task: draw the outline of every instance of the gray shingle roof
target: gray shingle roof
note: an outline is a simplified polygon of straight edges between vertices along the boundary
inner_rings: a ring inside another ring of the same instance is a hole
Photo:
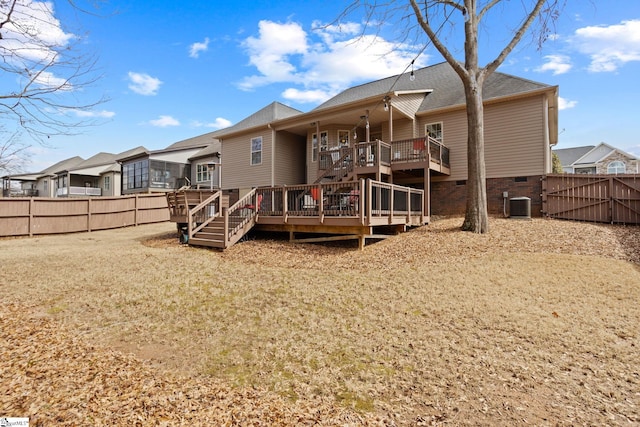
[[[571,165],[590,151],[596,147],[592,145],[587,146],[583,146],[563,149],[554,149],[553,152],[557,154],[559,158],[562,165],[565,166]]]
[[[411,81],[407,73],[386,78],[350,88],[344,91],[315,108],[314,111],[333,107],[376,96],[382,96],[394,91],[408,91],[433,89],[432,93],[427,96],[417,112],[423,112],[456,105],[462,105],[466,103],[462,82],[451,66],[446,62],[414,70],[415,80]],[[495,71],[485,82],[483,92],[485,100],[551,87],[550,85],[536,82]]]
[[[170,150],[183,148],[198,147],[204,147],[215,142],[217,142],[216,135],[219,131],[215,131],[183,140],[172,144],[167,147],[166,146],[166,150]]]
[[[41,175],[50,175],[54,174],[59,171],[68,170],[72,168],[85,161],[82,157],[76,156],[71,158],[63,160],[48,167],[41,172]]]
[[[274,102],[230,127],[217,131],[221,134],[235,133],[236,132],[268,124],[278,120],[284,119],[298,115],[303,113],[301,111],[278,102]]]

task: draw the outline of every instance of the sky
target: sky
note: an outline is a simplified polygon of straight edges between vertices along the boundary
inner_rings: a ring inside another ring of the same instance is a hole
[[[443,62],[442,56],[425,39],[403,38],[401,29],[415,23],[397,22],[393,16],[366,21],[360,8],[341,16],[351,1],[209,1],[139,0],[135,1],[107,0],[96,10],[89,1],[84,7],[88,14],[72,7],[65,0],[46,4],[53,14],[46,18],[60,43],[73,43],[96,60],[95,69],[100,78],[88,87],[70,88],[67,95],[84,102],[104,98],[109,100],[81,113],[83,117],[100,122],[73,136],[53,136],[42,144],[24,137],[32,156],[24,171],[37,172],[56,162],[76,155],[87,158],[99,152],[119,153],[141,145],[150,150],[162,149],[173,143],[230,126],[275,101],[306,112],[348,87],[409,71],[412,59],[416,68]],[[558,149],[604,142],[640,157],[640,138],[634,125],[640,120],[640,1],[569,0],[541,49],[529,33],[505,61],[498,71],[559,87],[559,142]],[[485,64],[507,42],[522,18],[522,1],[502,4],[488,14],[479,34],[481,64]],[[461,19],[456,27],[441,34],[456,58],[464,60],[458,33],[462,28]],[[39,1],[21,0],[35,8]]]

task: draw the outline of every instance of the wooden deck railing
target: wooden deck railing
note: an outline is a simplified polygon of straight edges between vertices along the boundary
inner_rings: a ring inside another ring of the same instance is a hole
[[[367,168],[385,166],[390,166],[395,163],[433,162],[443,168],[449,168],[449,149],[441,143],[430,137],[421,137],[386,143],[380,140],[358,143],[351,147],[342,147],[338,149],[320,152],[318,166],[321,173],[316,180],[317,184],[327,177],[331,177],[333,181],[338,181],[359,168]]]
[[[441,143],[433,138],[429,137],[415,138],[391,142],[393,157],[391,162],[405,162],[430,161],[445,167],[450,167],[449,162],[449,149]]]
[[[262,187],[257,189],[259,204],[257,210],[258,224],[266,222],[275,224],[281,221],[285,223],[290,222],[293,218],[306,219],[306,223],[324,223],[328,218],[347,219],[355,219],[362,225],[376,225],[406,221],[413,223],[424,220],[424,190],[417,189],[371,180],[360,180],[358,181],[340,182],[306,185],[271,187]]]
[[[213,221],[218,216],[220,216],[221,198],[221,192],[219,191],[214,193],[209,197],[194,207],[188,210],[188,233],[190,239],[193,235]]]

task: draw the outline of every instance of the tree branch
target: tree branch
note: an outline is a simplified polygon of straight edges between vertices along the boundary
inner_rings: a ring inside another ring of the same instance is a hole
[[[432,43],[445,59],[461,77],[468,74],[467,70],[459,63],[447,48],[440,40],[438,36],[429,23],[426,17],[422,13],[416,1],[417,0],[410,0],[411,6],[420,26],[427,35]],[[463,7],[454,3],[455,6],[451,5],[453,7],[459,10],[463,10]],[[443,3],[453,3],[448,0]]]
[[[482,69],[481,73],[484,79],[500,66],[506,58],[521,40],[524,35],[540,12],[543,6],[547,0],[537,0],[536,4],[514,36],[511,40],[494,60]],[[552,10],[557,5],[557,1],[553,1]],[[495,2],[498,0],[492,0]]]

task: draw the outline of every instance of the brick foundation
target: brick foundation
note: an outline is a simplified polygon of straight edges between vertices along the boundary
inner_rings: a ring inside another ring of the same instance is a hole
[[[535,217],[541,217],[542,202],[541,197],[542,189],[541,176],[500,178],[486,179],[488,211],[490,215],[503,215],[503,192],[508,191],[509,198],[516,197],[529,197],[531,201],[531,215]],[[464,215],[466,207],[466,181],[446,181],[442,182],[431,182],[431,215]],[[509,202],[507,198],[506,212],[509,216]]]

